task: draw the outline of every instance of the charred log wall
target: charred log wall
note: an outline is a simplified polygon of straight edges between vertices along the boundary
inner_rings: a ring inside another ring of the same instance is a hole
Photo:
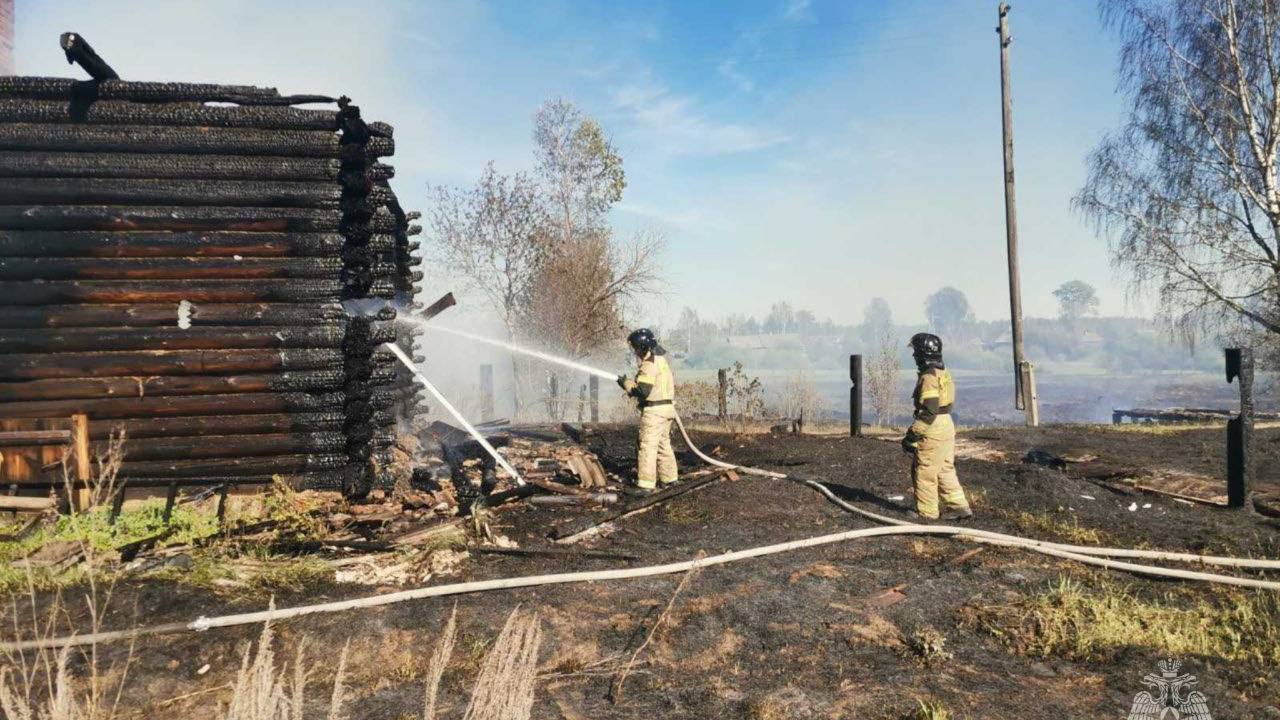
[[[363,492],[382,479],[397,415],[417,408],[418,390],[381,344],[392,340],[414,350],[391,305],[413,307],[417,274],[414,214],[403,212],[388,183],[393,167],[380,161],[394,152],[391,126],[364,121],[357,106],[322,96],[281,96],[274,89],[232,86],[0,77],[0,421],[64,418],[75,412],[89,413],[92,437],[99,441],[119,427],[128,435],[123,475],[153,483],[170,478],[256,482],[275,474],[299,477],[304,484]]]

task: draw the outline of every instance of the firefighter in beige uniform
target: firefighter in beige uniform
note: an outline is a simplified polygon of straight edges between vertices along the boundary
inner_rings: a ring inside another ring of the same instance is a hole
[[[945,520],[959,520],[973,516],[963,489],[959,482],[954,466],[955,428],[951,416],[955,395],[954,383],[943,362],[941,339],[932,334],[920,333],[912,337],[910,343],[918,371],[918,381],[913,395],[914,407],[914,420],[902,442],[904,451],[913,455],[912,474],[915,498],[915,512],[921,520],[939,520],[939,495],[948,512],[940,516]]]
[[[672,424],[676,415],[674,405],[674,378],[666,359],[665,352],[649,329],[638,329],[628,337],[628,342],[640,361],[640,367],[634,379],[620,375],[617,382],[629,396],[636,398],[641,414],[637,459],[637,494],[646,494],[653,491],[660,484],[665,486],[678,481],[678,469],[670,438]]]

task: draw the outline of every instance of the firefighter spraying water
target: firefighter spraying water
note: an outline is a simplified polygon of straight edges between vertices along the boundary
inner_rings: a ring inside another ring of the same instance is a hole
[[[666,353],[651,330],[642,328],[630,334],[627,341],[641,364],[634,378],[615,374],[572,360],[507,342],[437,325],[430,325],[430,330],[443,332],[482,343],[600,377],[615,380],[628,396],[634,398],[641,413],[641,419],[637,453],[637,482],[625,491],[632,495],[646,495],[656,490],[659,486],[666,487],[678,482],[678,468],[671,442],[671,429],[677,415],[674,403],[674,376],[665,357]],[[418,325],[427,326],[427,322],[420,318],[410,318]]]

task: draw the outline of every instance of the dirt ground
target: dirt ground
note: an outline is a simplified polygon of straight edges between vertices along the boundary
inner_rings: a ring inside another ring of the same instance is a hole
[[[690,580],[655,639],[640,655],[617,703],[607,699],[619,663],[638,648],[681,580],[676,576],[491,592],[457,598],[460,637],[443,685],[442,718],[460,718],[483,652],[513,607],[538,610],[544,631],[535,718],[910,718],[921,701],[938,702],[957,718],[1125,717],[1143,679],[1167,653],[1178,654],[1218,719],[1280,717],[1280,670],[1272,664],[1221,654],[1186,653],[1134,635],[1084,653],[1036,651],[1021,633],[1034,631],[1026,600],[1060,585],[1064,576],[1088,589],[1178,608],[1207,602],[1228,609],[1260,594],[1149,580],[1013,550],[937,538],[888,537],[837,544],[705,569]],[[1102,488],[1095,480],[1162,470],[1221,477],[1223,430],[1154,432],[1068,425],[1037,430],[985,428],[964,433],[959,473],[976,506],[973,526],[1054,540],[1280,558],[1280,521],[1149,493]],[[811,489],[788,482],[746,476],[689,492],[573,547],[633,554],[641,561],[471,555],[446,582],[661,563],[872,525],[839,509]],[[277,627],[284,659],[298,640],[306,636],[314,663],[317,707],[325,704],[337,649],[350,642],[349,707],[352,718],[410,718],[421,714],[421,676],[438,630],[455,601],[450,597],[283,622]],[[909,462],[896,443],[876,438],[753,435],[738,438],[700,433],[696,439],[729,461],[823,479],[842,497],[871,509],[904,517]],[[136,645],[122,704],[139,717],[213,718],[238,668],[240,650],[261,628],[248,627],[144,638]],[[200,594],[155,582],[118,585],[106,627],[159,623],[263,608],[267,598]],[[582,520],[584,510],[536,508],[523,503],[498,510],[493,518],[503,534],[525,547],[546,546],[553,527]],[[603,428],[589,443],[611,471],[633,470],[631,427]],[[1260,489],[1273,490],[1279,475],[1280,429],[1258,430]],[[373,589],[324,583],[274,600],[284,606],[371,594]],[[1020,462],[1031,446],[1076,459],[1065,472]],[[127,646],[99,649],[108,660],[124,658]],[[685,469],[698,465],[689,453],[682,454]]]

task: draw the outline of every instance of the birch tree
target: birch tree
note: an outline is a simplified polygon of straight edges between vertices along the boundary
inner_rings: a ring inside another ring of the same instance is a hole
[[[1128,118],[1123,127],[1106,137],[1091,155],[1088,179],[1074,203],[1110,237],[1113,262],[1128,274],[1135,289],[1153,291],[1162,317],[1191,336],[1196,330],[1240,328],[1263,331],[1273,338],[1280,330],[1280,193],[1277,177],[1277,149],[1280,144],[1280,2],[1267,0],[1103,0],[1103,19],[1121,38],[1120,87],[1129,100]]]

